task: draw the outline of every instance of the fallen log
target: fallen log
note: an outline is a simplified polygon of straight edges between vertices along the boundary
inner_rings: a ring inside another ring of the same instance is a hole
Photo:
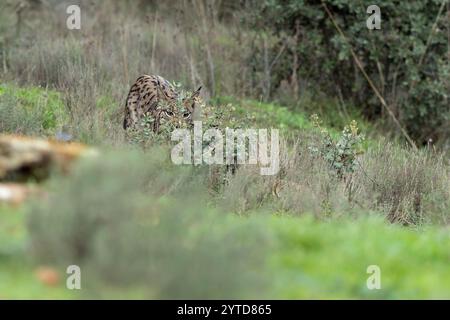
[[[83,144],[74,142],[69,143],[32,137],[12,135],[0,135],[0,181],[17,182],[22,182],[31,180],[40,181],[47,178],[51,172],[56,171],[67,173],[75,160],[82,156],[96,154],[95,150]]]

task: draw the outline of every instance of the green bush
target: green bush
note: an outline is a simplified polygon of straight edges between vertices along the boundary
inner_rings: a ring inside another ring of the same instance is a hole
[[[343,178],[345,175],[353,173],[356,169],[357,163],[357,156],[362,153],[361,147],[364,137],[360,132],[359,134],[356,121],[354,120],[347,126],[345,126],[338,140],[336,143],[326,129],[321,126],[321,122],[316,114],[311,116],[311,121],[320,132],[322,139],[317,145],[313,145],[309,147],[310,152],[316,157],[322,157],[329,165],[330,169],[334,171],[339,178]]]
[[[450,113],[448,106],[448,83],[450,75],[447,53],[446,15],[444,10],[438,15],[443,0],[413,1],[386,1],[378,4],[381,10],[381,30],[369,30],[365,24],[369,16],[365,9],[374,2],[365,0],[356,4],[352,1],[330,0],[326,3],[364,66],[367,73],[410,134],[421,144],[431,138],[435,141],[439,138],[448,139],[450,135],[448,124]],[[294,85],[301,85],[302,92],[308,88],[334,96],[339,93],[345,98],[360,108],[368,119],[374,119],[382,117],[389,118],[364,77],[355,65],[348,43],[337,32],[320,1],[300,0],[271,0],[267,1],[246,1],[248,8],[244,16],[248,24],[256,30],[263,30],[277,38],[269,43],[269,56],[273,58],[284,44],[288,48],[271,71],[271,86],[276,89],[293,74],[293,57],[298,59],[297,73],[302,82]],[[266,56],[264,46],[256,45],[249,61],[256,70],[263,70]],[[437,20],[437,29],[431,29]]]
[[[31,251],[36,262],[59,266],[61,270],[74,263],[82,268],[85,286],[83,291],[87,296],[94,297],[106,292],[105,288],[131,288],[135,290],[143,289],[142,296],[149,298],[224,298],[255,297],[263,282],[260,265],[261,257],[259,248],[263,248],[264,237],[259,227],[245,223],[233,224],[233,217],[219,212],[207,205],[206,192],[201,186],[206,176],[201,168],[181,168],[173,165],[164,155],[168,151],[154,148],[147,154],[133,150],[126,154],[109,153],[94,161],[82,162],[69,180],[58,179],[49,185],[51,192],[50,198],[32,206],[28,221]]]
[[[5,84],[0,84],[0,131],[12,133],[35,134],[52,133],[56,129],[64,124],[68,119],[65,107],[58,92],[37,87],[21,88],[13,85]]]

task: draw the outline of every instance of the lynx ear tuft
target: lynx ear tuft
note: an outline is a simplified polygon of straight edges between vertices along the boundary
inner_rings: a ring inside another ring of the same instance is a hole
[[[200,92],[202,88],[202,86],[201,86],[192,94],[191,98],[195,98],[195,97],[199,96]]]

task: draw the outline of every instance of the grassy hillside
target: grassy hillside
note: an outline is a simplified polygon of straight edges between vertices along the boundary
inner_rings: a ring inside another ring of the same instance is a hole
[[[282,159],[282,176],[263,179],[255,169],[243,167],[232,177],[219,169],[176,167],[168,160],[169,146],[149,146],[144,153],[123,143],[120,147],[103,140],[102,157],[84,163],[69,177],[55,176],[42,187],[51,195],[48,201],[30,203],[21,208],[1,207],[0,288],[2,298],[160,298],[192,297],[275,298],[360,298],[368,299],[446,298],[450,295],[449,251],[447,171],[440,154],[430,155],[424,151],[413,153],[394,144],[387,144],[372,140],[359,160],[362,167],[352,174],[354,192],[350,200],[347,183],[336,178],[331,168],[308,152],[308,144],[320,143],[322,139],[305,113],[296,113],[277,105],[230,98],[218,98],[211,103],[216,108],[227,108],[230,121],[244,127],[276,127],[290,137],[283,148],[288,159]],[[2,84],[0,95],[1,112],[5,131],[51,137],[70,117],[58,92],[41,88]],[[74,261],[82,265],[84,286],[81,292],[65,290],[65,268]],[[368,265],[380,266],[382,274],[382,290],[368,290],[366,285]],[[417,212],[411,201],[421,191],[421,209]],[[58,281],[51,283],[42,269],[58,274]],[[330,127],[331,137],[338,139],[341,132]],[[390,225],[387,220],[402,222],[413,226]],[[280,178],[282,188],[274,194],[274,186]],[[126,262],[131,259],[136,263],[132,270]],[[77,252],[81,245],[86,252],[81,257]],[[33,122],[23,126],[18,124],[29,119]],[[99,119],[107,122],[106,111]],[[204,199],[205,206],[193,199]],[[110,221],[98,224],[97,219]],[[99,104],[98,109],[110,108]],[[16,108],[5,108],[12,103]],[[124,165],[133,169],[122,170]]]
[[[313,61],[291,71],[292,35],[275,35],[265,29],[238,26],[233,6],[216,10],[200,1],[182,1],[185,11],[170,10],[170,0],[153,12],[143,0],[136,7],[122,1],[111,0],[86,4],[81,32],[65,29],[64,1],[47,1],[55,6],[25,7],[21,17],[7,4],[0,6],[0,133],[29,135],[53,139],[61,132],[68,133],[74,141],[86,143],[99,151],[97,156],[80,160],[67,174],[54,171],[48,180],[25,182],[40,191],[19,207],[0,203],[0,299],[47,298],[126,298],[167,299],[181,298],[394,299],[450,298],[450,166],[448,151],[431,143],[414,150],[394,131],[379,107],[368,111],[351,103],[364,98],[357,89],[363,80],[349,59],[331,64],[355,71],[355,83],[347,83],[353,99],[347,99],[320,70],[327,67]],[[257,165],[175,165],[169,157],[174,143],[165,136],[142,131],[130,140],[122,128],[124,102],[130,86],[139,74],[159,74],[187,89],[203,85],[202,96],[211,113],[204,122],[221,130],[228,128],[280,129],[280,171],[271,176],[262,176]],[[67,267],[74,264],[81,267],[82,291],[66,289]],[[367,267],[375,265],[381,269],[381,290],[367,289]],[[445,146],[445,130],[441,131],[440,145]],[[321,92],[320,83],[327,83],[328,93]],[[305,39],[308,46],[322,38]],[[310,56],[308,47],[297,57]],[[391,89],[392,103],[398,95]],[[376,122],[366,114],[383,119]],[[0,162],[8,152],[0,153]]]
[[[333,222],[319,221],[308,215],[302,218],[283,216],[271,217],[263,214],[244,220],[235,217],[228,222],[230,229],[241,229],[243,222],[248,230],[263,228],[265,245],[259,254],[267,262],[258,270],[261,278],[249,280],[247,272],[255,272],[255,269],[241,271],[237,274],[230,274],[232,261],[220,259],[225,265],[218,269],[222,273],[211,271],[216,277],[227,279],[232,276],[246,284],[251,283],[252,287],[246,287],[244,296],[234,288],[227,292],[215,292],[220,296],[252,298],[258,297],[295,299],[308,298],[416,299],[449,297],[450,272],[448,268],[450,237],[446,228],[430,227],[420,230],[409,229],[398,226],[388,225],[378,218],[341,219]],[[182,281],[183,289],[175,287],[166,292],[165,284],[144,279],[142,283],[124,287],[119,285],[92,284],[84,280],[82,292],[66,290],[64,281],[66,270],[62,267],[54,267],[63,279],[57,286],[46,286],[36,275],[40,266],[29,260],[26,248],[29,238],[26,233],[23,212],[2,208],[0,212],[1,225],[0,266],[0,290],[2,299],[54,298],[63,299],[87,297],[118,298],[156,298],[181,296],[188,297],[193,293],[200,292],[199,297],[207,297],[200,293],[210,290],[205,282]],[[366,279],[371,275],[366,272],[367,266],[376,264],[381,268],[381,290],[367,290]],[[199,279],[204,276],[203,269],[192,270],[193,265],[181,264],[179,268],[188,268],[190,277]],[[208,262],[199,250],[184,254],[193,254],[192,261],[202,258],[204,263]],[[160,271],[165,272],[172,270],[169,263],[180,262],[179,258],[173,257]],[[211,229],[211,225],[199,219],[197,228]],[[182,236],[179,246],[189,243],[189,237]],[[168,241],[172,236],[166,235],[159,240],[163,242]],[[231,245],[226,241],[216,244],[225,247]],[[212,243],[207,250],[218,250]],[[124,258],[118,253],[117,260]],[[248,262],[248,257],[243,256],[244,261]]]

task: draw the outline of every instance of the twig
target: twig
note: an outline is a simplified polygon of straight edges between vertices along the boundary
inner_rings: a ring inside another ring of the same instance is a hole
[[[267,41],[267,38],[264,34],[263,38],[264,54],[264,70],[265,78],[263,81],[265,82],[263,86],[264,94],[264,100],[267,100],[270,95],[271,87],[271,73],[273,68],[283,53],[287,45],[287,41],[285,41],[272,61],[272,62],[269,63],[269,53]]]
[[[286,41],[285,41],[280,49],[278,53],[273,60],[270,65],[270,68],[268,69],[272,70],[274,66],[281,56],[284,51],[286,47]]]

